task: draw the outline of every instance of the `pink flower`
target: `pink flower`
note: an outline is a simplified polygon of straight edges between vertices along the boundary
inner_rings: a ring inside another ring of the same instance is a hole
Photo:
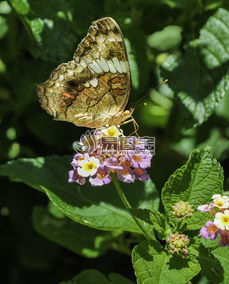
[[[139,168],[137,168],[133,170],[136,178],[137,179],[143,182],[149,179],[149,175],[145,169]]]
[[[131,154],[133,155],[129,155],[131,164],[134,168],[140,168],[145,169],[150,167],[151,165],[151,161],[152,155],[150,154]]]
[[[130,168],[125,168],[121,170],[118,170],[118,172],[117,176],[119,180],[127,183],[131,183],[135,181],[135,176],[133,172]]]
[[[69,170],[69,175],[68,182],[70,183],[75,182],[80,184],[81,185],[85,184],[86,181],[85,178],[79,175],[76,170],[71,170],[70,172]]]
[[[209,239],[214,240],[217,236],[219,232],[219,231],[215,224],[211,221],[207,221],[205,225],[206,226],[203,226],[200,230],[199,236],[200,236],[207,239],[207,238],[211,238]]]
[[[211,210],[214,206],[214,204],[212,203],[208,204],[210,205],[206,204],[198,206],[198,208],[197,209],[202,212],[206,212]]]
[[[119,170],[123,169],[123,167],[119,165],[118,166],[118,162],[116,158],[109,158],[104,161],[104,165],[109,169]]]
[[[89,178],[89,181],[92,186],[101,186],[105,184],[109,184],[111,182],[111,178],[108,171],[103,167],[100,167],[97,171],[96,175]]]

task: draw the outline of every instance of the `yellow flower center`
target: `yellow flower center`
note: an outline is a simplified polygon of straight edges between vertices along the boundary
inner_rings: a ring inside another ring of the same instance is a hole
[[[215,204],[216,206],[221,207],[224,205],[224,204],[225,203],[220,200],[216,201]]]
[[[142,157],[138,155],[134,155],[132,156],[133,160],[135,160],[137,162],[141,162],[142,161]]]
[[[226,225],[228,225],[229,223],[229,215],[223,215],[221,218],[221,222]]]
[[[83,169],[88,172],[92,171],[93,169],[97,168],[95,164],[92,162],[87,162],[89,163],[85,163],[83,166]]]

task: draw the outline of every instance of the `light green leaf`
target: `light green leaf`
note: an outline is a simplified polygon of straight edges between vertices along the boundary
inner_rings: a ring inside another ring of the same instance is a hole
[[[8,1],[2,1],[0,4],[0,14],[9,14],[10,13],[12,9],[11,8],[7,2]]]
[[[223,269],[223,273],[224,279],[223,283],[229,283],[229,251],[228,247],[220,247],[218,248],[213,250],[212,253],[215,257],[220,263]]]
[[[181,34],[182,29],[178,26],[167,26],[161,31],[156,32],[148,36],[147,41],[148,45],[151,47],[156,49],[160,51],[165,51],[171,49],[175,47],[179,44],[182,39]]]
[[[30,159],[21,159],[10,162],[5,165],[0,166],[0,175],[9,176],[12,180],[24,182],[34,188],[42,191],[46,193],[51,201],[67,216],[73,220],[87,226],[98,229],[109,230],[122,230],[139,233],[140,232],[130,213],[124,209],[112,184],[98,188],[92,187],[88,184],[81,186],[67,183],[68,175],[68,171],[72,168],[70,167],[71,157],[63,157],[53,156],[53,157]],[[146,185],[138,181],[133,184],[122,184],[124,190],[128,199],[134,208],[150,209],[154,207],[155,187],[149,187],[149,181]]]
[[[185,125],[187,127],[195,126],[204,122],[213,112],[216,106],[221,99],[229,90],[229,48],[229,28],[228,24],[229,20],[229,12],[223,9],[219,9],[216,13],[211,16],[201,30],[199,39],[192,41],[186,45],[184,56],[178,56],[172,55],[167,58],[163,65],[162,77],[169,79],[168,84],[173,91],[175,96],[186,112],[187,118]]]
[[[10,0],[10,2],[13,7],[17,12],[17,13],[21,15],[25,15],[29,13],[30,9],[30,6],[27,0]]]
[[[179,201],[186,201],[193,206],[196,211],[193,215],[193,216],[187,219],[187,225],[189,229],[199,229],[202,225],[200,221],[204,222],[206,216],[209,220],[209,215],[197,211],[197,207],[202,204],[209,204],[211,201],[212,194],[222,194],[223,190],[223,170],[218,162],[212,155],[211,148],[206,147],[195,150],[191,153],[190,157],[186,164],[174,172],[164,186],[162,192],[162,201],[165,209],[170,218],[174,220],[172,213],[172,206]]]
[[[90,258],[94,258],[104,254],[109,247],[111,243],[114,238],[111,233],[108,232],[98,231],[74,222],[67,218],[56,218],[48,213],[47,209],[40,207],[34,207],[32,218],[34,227],[36,231],[48,239],[70,250],[79,255]]]
[[[132,256],[132,260],[138,284],[150,284],[154,283],[161,284],[184,284],[186,283],[199,273],[200,269],[199,263],[195,258],[183,259],[179,257],[168,255],[163,249],[158,242],[154,241],[148,244],[146,240],[138,245],[133,249]]]

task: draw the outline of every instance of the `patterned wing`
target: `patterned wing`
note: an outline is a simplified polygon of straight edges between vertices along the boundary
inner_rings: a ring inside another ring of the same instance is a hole
[[[131,111],[124,111],[129,98],[130,86],[130,71],[124,42],[121,30],[116,22],[111,18],[102,18],[92,23],[90,27],[87,35],[80,43],[75,53],[72,61],[59,65],[51,74],[50,78],[45,82],[38,85],[38,95],[43,108],[56,119],[71,122],[78,126],[97,127],[108,124],[119,124],[131,116]]]

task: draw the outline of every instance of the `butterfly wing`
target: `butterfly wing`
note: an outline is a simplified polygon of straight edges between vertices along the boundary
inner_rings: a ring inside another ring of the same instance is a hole
[[[38,85],[38,95],[43,108],[56,119],[71,122],[78,126],[95,127],[99,127],[106,124],[118,124],[123,121],[132,114],[128,111],[124,111],[128,102],[130,89],[130,72],[128,60],[122,33],[117,23],[111,18],[102,18],[92,23],[90,27],[87,35],[80,43],[75,53],[72,61],[59,65],[51,74],[50,78],[45,82]]]

